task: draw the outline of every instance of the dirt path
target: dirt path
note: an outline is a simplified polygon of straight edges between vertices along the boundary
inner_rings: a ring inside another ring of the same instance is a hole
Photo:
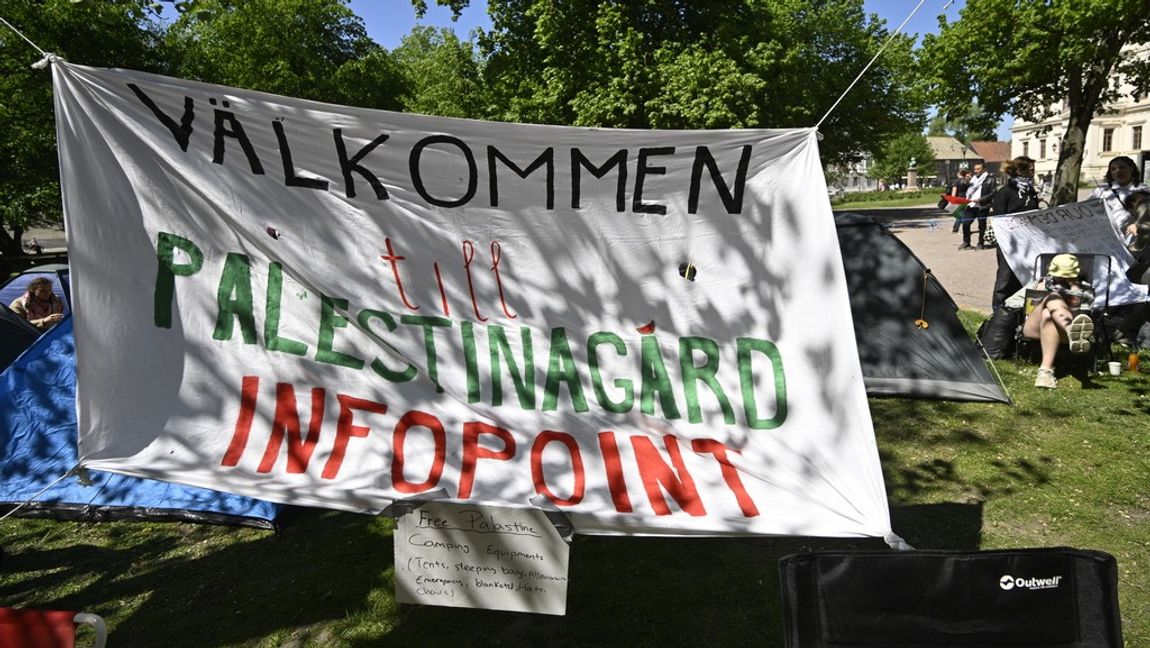
[[[894,234],[907,245],[932,272],[952,297],[960,308],[989,313],[994,280],[997,264],[995,251],[991,249],[958,251],[958,246],[962,243],[961,235],[952,233],[953,218],[931,205],[927,207],[863,210],[852,210],[853,212],[871,216],[889,226]]]

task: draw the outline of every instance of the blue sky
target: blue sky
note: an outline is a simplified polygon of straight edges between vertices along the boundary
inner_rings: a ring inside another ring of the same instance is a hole
[[[471,4],[462,13],[458,21],[452,22],[450,10],[436,5],[434,0],[427,0],[428,10],[423,19],[417,21],[414,9],[408,0],[350,0],[350,6],[364,21],[371,38],[389,50],[398,46],[402,38],[417,24],[453,28],[462,40],[475,28],[489,29],[491,24],[486,12],[486,0],[471,0]],[[924,34],[937,32],[939,14],[945,14],[950,21],[956,20],[966,0],[926,0],[903,29],[904,33]],[[918,0],[864,0],[865,10],[882,18],[890,30],[896,29],[918,4]],[[1008,139],[1011,119],[1007,117],[1007,122],[999,128],[998,139]]]
[[[374,40],[389,50],[398,46],[401,40],[416,24],[452,27],[462,39],[474,28],[489,28],[491,23],[486,11],[486,0],[472,0],[470,5],[463,11],[458,21],[453,23],[450,10],[436,5],[434,0],[427,0],[428,10],[423,19],[416,21],[414,8],[408,0],[350,0],[350,7],[365,21],[369,34]],[[926,0],[904,29],[906,33],[931,33],[937,31],[937,15],[944,13],[952,20],[957,18],[959,9],[965,4],[965,0],[955,0],[945,12],[946,0]],[[919,3],[915,0],[864,0],[864,6],[867,12],[877,14],[886,21],[888,29],[895,29]]]

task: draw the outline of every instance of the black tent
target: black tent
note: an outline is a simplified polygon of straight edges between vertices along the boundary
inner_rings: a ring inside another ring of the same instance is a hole
[[[866,391],[871,396],[909,396],[949,400],[1011,402],[988,368],[983,354],[963,327],[957,316],[958,309],[952,298],[909,248],[891,233],[887,227],[866,216],[846,213],[836,215],[836,228],[841,248]],[[917,320],[923,320],[928,326],[918,326]]]

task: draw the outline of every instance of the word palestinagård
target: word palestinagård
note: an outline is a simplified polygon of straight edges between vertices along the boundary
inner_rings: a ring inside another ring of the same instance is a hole
[[[466,393],[467,402],[545,412],[559,410],[562,390],[567,392],[570,412],[588,412],[594,406],[608,413],[627,414],[636,409],[644,415],[703,423],[702,399],[718,405],[724,423],[760,430],[778,428],[787,418],[786,382],[782,355],[771,340],[737,337],[732,348],[722,349],[717,341],[697,335],[677,339],[678,385],[673,380],[663,344],[655,334],[593,332],[584,340],[572,340],[563,326],[544,333],[525,325],[512,332],[500,324],[483,325],[436,316],[406,314],[399,316],[372,308],[350,309],[348,299],[323,294],[311,344],[279,334],[284,271],[275,261],[268,264],[264,323],[259,336],[250,259],[231,252],[218,269],[214,340],[251,345],[357,371],[368,371],[391,384],[414,381],[420,371],[380,335],[422,339],[424,376],[442,393],[436,342],[458,342],[463,358],[465,383],[452,393]],[[648,435],[630,436],[636,467],[625,470],[617,436],[612,430],[575,436],[555,429],[536,433],[528,453],[535,490],[560,505],[574,505],[583,499],[586,482],[584,452],[602,457],[602,465],[615,507],[620,512],[632,512],[624,476],[637,468],[656,514],[671,515],[660,486],[691,516],[706,513],[682,456],[681,441],[669,433],[662,438],[670,465]],[[240,406],[234,433],[220,465],[236,467],[245,451],[257,411],[274,409],[270,436],[257,471],[270,474],[287,440],[287,473],[304,473],[323,433],[328,388],[276,383],[274,403],[260,400],[260,376],[247,375],[239,386]],[[392,432],[391,487],[399,493],[420,493],[438,487],[448,453],[445,425],[435,414],[413,409],[399,415]],[[171,329],[177,280],[207,272],[200,247],[186,238],[163,232],[157,234],[157,270],[154,298],[154,325]],[[450,453],[461,458],[457,497],[466,500],[472,493],[479,460],[510,461],[518,452],[513,434],[505,428],[482,421],[468,421],[451,437],[460,439],[461,448]],[[384,415],[388,404],[337,392],[338,416],[322,478],[336,480],[352,438],[370,435],[371,428],[355,423],[356,412]],[[730,459],[735,451],[715,439],[691,439],[689,451],[713,461],[747,517],[759,514]],[[413,482],[405,474],[405,441],[413,427],[432,432],[435,458],[428,474]],[[555,493],[548,483],[543,454],[550,446],[568,453],[574,484],[568,493]],[[352,314],[359,329],[373,340],[381,355],[363,358],[340,349],[339,331],[350,326]],[[296,389],[311,389],[310,424],[303,436]],[[541,400],[536,379],[536,346],[546,343],[548,348]],[[605,366],[630,358],[635,374],[610,376]],[[737,374],[738,395],[727,394],[718,376]],[[510,335],[520,338],[520,356],[516,357]],[[499,451],[485,446],[481,441],[502,443]],[[585,353],[585,363],[578,362],[573,347]],[[515,393],[503,393],[508,377]],[[610,353],[614,363],[603,362]]]

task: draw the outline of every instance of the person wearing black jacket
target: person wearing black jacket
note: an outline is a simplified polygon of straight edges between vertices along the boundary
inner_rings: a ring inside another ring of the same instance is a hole
[[[982,249],[986,246],[984,234],[986,227],[992,199],[995,194],[995,177],[987,171],[983,163],[976,163],[973,168],[973,174],[969,181],[966,197],[971,200],[966,209],[962,224],[963,243],[958,247],[961,251],[975,248],[971,244],[971,224],[977,218],[978,226],[978,249]]]
[[[991,210],[997,216],[1039,209],[1039,199],[1033,183],[1034,169],[1034,162],[1030,157],[1018,156],[1004,165],[1004,170],[1009,176],[1009,180],[992,195]],[[997,270],[992,299],[992,309],[997,310],[1013,294],[1022,288],[1021,281],[1014,275],[1000,248],[996,251],[997,263]]]

